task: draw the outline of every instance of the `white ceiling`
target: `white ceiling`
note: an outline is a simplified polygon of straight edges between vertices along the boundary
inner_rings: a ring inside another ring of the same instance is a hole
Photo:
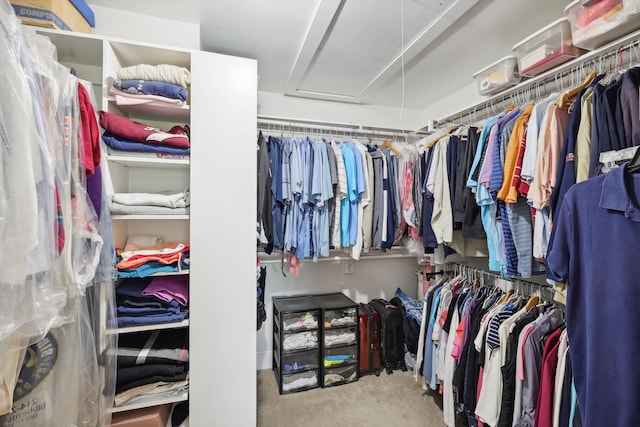
[[[473,83],[473,73],[511,53],[512,46],[535,31],[563,16],[567,0],[182,0],[86,0],[91,4],[186,22],[199,23],[203,50],[257,59],[260,78],[259,89],[298,96],[399,107],[402,103],[402,67],[404,63],[404,108],[423,109],[458,89]]]

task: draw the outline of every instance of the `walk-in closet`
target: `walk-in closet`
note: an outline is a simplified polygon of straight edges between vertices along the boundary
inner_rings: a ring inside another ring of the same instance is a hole
[[[0,329],[0,427],[377,426],[518,427],[635,426],[640,379],[635,358],[640,349],[639,294],[633,287],[640,268],[634,257],[640,248],[640,0],[280,0],[0,0],[0,95]]]

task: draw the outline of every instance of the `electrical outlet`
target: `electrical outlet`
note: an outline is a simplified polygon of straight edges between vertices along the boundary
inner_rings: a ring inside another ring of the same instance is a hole
[[[353,274],[354,272],[354,261],[352,260],[348,260],[344,262],[344,274]]]

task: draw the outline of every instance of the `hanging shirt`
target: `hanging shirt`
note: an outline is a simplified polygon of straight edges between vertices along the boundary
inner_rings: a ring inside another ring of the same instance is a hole
[[[365,146],[363,146],[365,151],[364,156],[366,167],[366,191],[362,198],[363,206],[363,217],[362,222],[363,242],[362,247],[365,252],[368,252],[372,245],[373,223],[375,193],[374,195],[375,181],[373,161],[372,157]]]
[[[329,223],[328,202],[333,196],[329,159],[325,143],[321,140],[313,140],[312,144],[314,152],[313,178],[311,190],[311,201],[314,207],[312,236],[313,240],[313,254],[314,262],[320,256],[326,257],[329,256]]]
[[[361,153],[356,147],[353,142],[349,142],[345,145],[352,151],[355,167],[355,172],[354,191],[348,194],[351,205],[350,210],[351,216],[349,222],[350,231],[349,229],[350,246],[355,246],[358,241],[361,243],[362,239],[361,220],[361,197],[365,190],[364,163]]]
[[[636,401],[627,397],[640,389],[640,376],[630,375],[627,369],[602,370],[602,366],[631,367],[637,364],[635,356],[639,350],[640,341],[628,338],[636,330],[640,295],[627,285],[635,282],[640,272],[640,265],[633,249],[637,247],[640,228],[640,212],[636,204],[640,191],[640,175],[627,173],[624,165],[605,174],[575,185],[567,192],[556,223],[547,261],[547,279],[558,282],[567,282],[567,328],[571,350],[571,359],[582,420],[591,425],[634,425],[637,412]],[[598,250],[597,241],[609,242],[606,251]],[[605,299],[602,286],[607,283]],[[616,348],[624,348],[624,351],[610,351]],[[587,260],[598,259],[597,265]]]
[[[392,151],[387,148],[384,152],[387,159],[387,163],[389,174],[390,193],[391,197],[394,225],[395,229],[401,226],[402,216],[400,204],[399,183],[399,167],[398,156]]]
[[[310,203],[310,197],[312,181],[313,162],[313,152],[309,138],[302,138],[293,140],[299,151],[300,161],[300,171],[301,175],[299,180],[294,180],[292,174],[292,187],[294,194],[298,195],[298,187],[301,192],[297,200],[297,205],[299,214],[297,221],[298,236],[295,254],[298,259],[309,258],[312,254],[312,217],[312,209]]]
[[[383,194],[384,189],[383,184],[383,156],[381,152],[374,148],[370,147],[368,153],[372,160],[374,179],[374,185],[373,196],[374,194],[373,205],[372,232],[372,237],[371,246],[375,249],[382,249],[383,229],[383,218],[386,211],[383,210],[384,205]]]
[[[267,142],[262,133],[260,131],[257,142],[257,217],[256,219],[257,225],[260,229],[264,239],[263,243],[267,244],[271,247],[274,242],[273,222],[272,211],[272,195],[271,191],[272,177],[272,173],[270,169],[270,155]],[[269,253],[272,249],[268,249]]]
[[[536,326],[529,335],[525,343],[524,360],[525,373],[522,389],[522,403],[521,412],[515,426],[520,427],[533,427],[534,423],[536,407],[540,384],[540,376],[542,364],[542,356],[544,345],[543,337],[555,330],[562,324],[564,317],[561,309],[554,309],[543,314],[541,318],[536,322]]]
[[[357,220],[357,198],[358,194],[357,171],[356,159],[353,150],[345,143],[340,143],[339,145],[343,156],[347,181],[346,191],[347,196],[341,200],[341,218],[340,225],[341,247],[351,247],[351,237],[350,235],[352,227],[351,222],[354,215]],[[355,214],[351,212],[354,206],[356,210]]]
[[[558,328],[546,338],[542,355],[540,386],[536,408],[534,426],[547,426],[551,427],[553,420],[553,411],[554,383],[558,359],[559,341],[562,329]]]
[[[592,99],[593,117],[591,129],[591,134],[589,164],[589,177],[595,176],[599,160],[599,156],[600,152],[609,151],[610,149],[606,115],[602,103],[603,93],[606,87],[601,83],[594,85]]]
[[[628,70],[623,74],[620,89],[620,104],[622,115],[625,140],[625,144],[627,147],[640,145],[640,110],[639,106],[640,98],[639,94],[640,80],[640,67],[636,67]]]
[[[351,250],[351,257],[356,260],[360,260],[360,256],[363,246],[363,228],[364,208],[368,205],[370,201],[368,189],[368,167],[365,155],[366,147],[356,140],[352,140],[351,144],[357,164],[358,182],[358,195],[356,207],[356,215],[354,221],[354,225],[349,234],[355,234],[355,238]]]
[[[473,179],[479,171],[482,165],[481,159],[486,148],[486,144],[488,140],[489,132],[498,119],[502,117],[504,113],[500,114],[487,120],[481,132],[477,147],[466,185],[474,192],[477,190],[478,182],[478,178]]]
[[[434,159],[432,163],[427,184],[427,189],[433,194],[434,204],[431,220],[431,224],[438,244],[451,242],[453,238],[453,223],[452,210],[449,185],[447,171],[447,148],[450,137],[444,137],[436,143],[435,148]]]
[[[298,147],[291,139],[282,140],[282,148],[283,152],[282,161],[282,190],[285,207],[284,249],[289,252],[294,251],[298,241],[298,230],[297,226],[299,213],[298,202],[302,190],[301,179],[302,179],[301,162]],[[298,179],[297,190],[295,193],[291,183]]]
[[[508,144],[514,126],[517,119],[521,114],[523,110],[516,108],[498,121],[497,125],[498,127],[496,145],[493,153],[491,167],[489,184],[488,188],[493,193],[497,193],[501,188],[503,180],[503,168]]]
[[[528,105],[523,111],[516,121],[510,138],[508,143],[505,161],[504,174],[502,186],[497,194],[497,198],[511,203],[515,203],[515,200],[508,198],[511,192],[513,180],[519,153],[522,143],[526,125],[528,123],[531,113],[534,108],[534,105]]]
[[[426,339],[424,351],[424,360],[422,373],[425,380],[431,389],[435,390],[436,386],[435,379],[431,385],[431,379],[435,377],[434,364],[434,352],[433,354],[434,347],[432,343],[432,336],[436,321],[437,311],[440,301],[440,296],[443,290],[446,289],[446,284],[445,286],[434,289],[433,297],[426,335]]]
[[[562,148],[558,161],[555,185],[551,194],[550,203],[552,218],[555,218],[556,213],[560,206],[565,193],[576,181],[575,154],[575,149],[576,141],[581,115],[581,105],[582,97],[587,89],[582,89],[576,95],[573,105],[573,111],[570,117],[567,132],[566,132]]]
[[[501,125],[513,116],[504,116],[498,120],[489,133],[489,139],[488,146],[480,174],[478,189],[476,193],[476,200],[481,209],[481,216],[484,228],[487,235],[487,244],[493,246],[489,250],[489,266],[490,270],[506,273],[506,261],[504,248],[503,229],[499,209],[489,188],[493,166],[493,162],[499,161],[499,157],[501,129]]]
[[[549,107],[557,98],[558,94],[552,94],[544,100],[536,104],[531,114],[527,129],[527,137],[526,148],[523,160],[521,176],[530,183],[534,178],[538,155],[538,142],[540,137],[541,129],[546,128],[545,119]]]
[[[589,178],[590,151],[591,141],[591,132],[593,109],[593,87],[589,87],[582,96],[580,123],[576,140],[576,182],[581,182]]]
[[[391,179],[389,167],[389,162],[386,155],[382,152],[383,172],[383,199],[384,197],[383,206],[384,211],[383,220],[382,249],[388,249],[392,247],[394,238],[394,230],[393,207],[391,188]]]
[[[522,178],[522,168],[526,146],[528,131],[528,125],[530,118],[525,126],[516,161],[516,165],[514,170],[514,174],[509,192],[505,200],[508,203],[515,203],[519,194],[525,197],[528,192],[529,186],[526,180]]]
[[[331,141],[330,145],[336,158],[337,180],[335,195],[336,200],[334,214],[331,219],[330,232],[331,233],[330,242],[331,246],[335,249],[339,249],[341,246],[340,227],[341,215],[341,208],[342,200],[347,196],[347,182],[346,171],[341,149],[336,142]]]
[[[273,245],[281,250],[284,246],[284,211],[285,209],[282,191],[283,187],[282,182],[282,148],[279,139],[269,135],[268,140],[270,169],[272,177],[271,184],[271,210],[273,221]]]
[[[553,395],[554,399],[553,404],[553,416],[552,427],[560,427],[561,410],[562,404],[564,384],[564,380],[567,366],[566,361],[569,347],[567,331],[564,328],[560,336],[558,351],[558,360],[556,373],[554,381],[554,388]]]

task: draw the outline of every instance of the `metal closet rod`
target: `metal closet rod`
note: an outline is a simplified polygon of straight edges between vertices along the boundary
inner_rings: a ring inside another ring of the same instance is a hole
[[[394,246],[386,252],[380,252],[376,250],[372,250],[368,252],[361,252],[360,261],[371,260],[380,260],[404,258],[405,259],[416,257],[416,255],[408,252],[404,247],[398,246]],[[331,262],[353,261],[357,261],[349,255],[349,253],[338,250],[331,250],[330,257],[319,257],[317,261],[314,261],[309,258],[305,258],[298,260],[302,263],[311,262]],[[283,259],[282,253],[278,251],[269,255],[262,252],[257,253],[261,264],[266,264],[287,263],[286,255]]]
[[[407,259],[416,256],[409,254],[398,254],[376,255],[365,255],[363,254],[358,261],[378,260],[399,259]],[[314,260],[308,258],[300,259],[300,263],[330,262],[357,261],[351,257],[347,255],[343,256],[339,256],[319,257],[317,261],[312,261]],[[260,258],[260,264],[279,264],[283,262],[283,260],[279,259],[264,259]],[[284,263],[287,263],[287,259],[285,257]]]
[[[480,268],[472,267],[467,265],[454,262],[447,262],[444,269],[448,271],[453,269],[457,273],[463,273],[472,275],[476,274],[481,277],[504,280],[504,281],[513,283],[514,285],[523,284],[529,286],[534,286],[541,289],[553,289],[553,287],[547,283],[540,283],[529,280],[518,278],[520,277],[503,277],[498,274],[489,272]]]
[[[555,91],[560,91],[579,84],[591,72],[595,71],[600,73],[640,65],[640,31],[636,31],[607,45],[579,56],[572,60],[555,68],[523,82],[507,90],[474,105],[436,121],[436,127],[440,128],[452,124],[472,124],[497,114],[511,104],[520,105],[530,102],[535,102],[544,98]]]
[[[418,137],[430,134],[425,131],[411,131],[393,128],[367,126],[344,123],[315,121],[313,120],[287,118],[267,116],[258,116],[257,125],[258,129],[273,132],[285,132],[307,134],[327,135],[333,133],[337,136],[369,136],[380,139],[392,139],[402,137]]]

